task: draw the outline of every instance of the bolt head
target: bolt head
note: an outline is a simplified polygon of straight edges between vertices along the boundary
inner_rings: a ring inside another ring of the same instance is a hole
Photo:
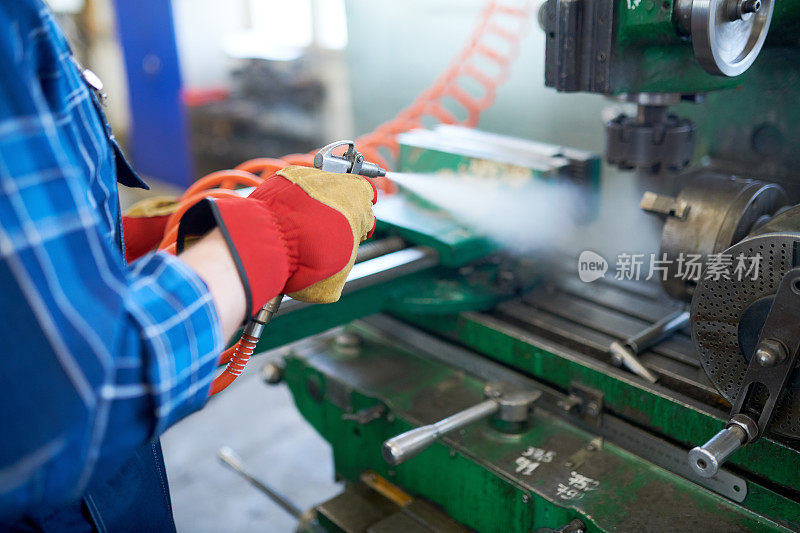
[[[485,397],[490,398],[498,398],[502,396],[504,392],[505,387],[502,382],[488,382],[484,387],[484,393]]]
[[[773,339],[765,339],[758,347],[755,354],[756,359],[760,365],[766,368],[770,368],[779,365],[786,357],[786,351],[781,342]]]
[[[742,13],[756,13],[760,11],[762,5],[761,0],[744,0],[742,3]]]
[[[343,332],[336,336],[334,341],[337,348],[347,350],[357,350],[360,348],[363,341],[361,337],[355,333],[349,332]]]
[[[283,374],[284,370],[281,364],[274,362],[269,362],[262,366],[260,376],[265,383],[273,385],[281,382],[283,378]]]

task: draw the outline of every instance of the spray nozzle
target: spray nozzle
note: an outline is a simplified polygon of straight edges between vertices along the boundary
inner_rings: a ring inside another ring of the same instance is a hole
[[[347,140],[342,140],[331,143],[318,151],[314,158],[314,167],[321,170],[337,173],[347,173],[356,174],[371,178],[381,177],[386,175],[386,171],[376,164],[365,160],[362,154],[358,152],[353,141]],[[347,146],[347,149],[342,156],[334,155],[333,150],[342,146]]]

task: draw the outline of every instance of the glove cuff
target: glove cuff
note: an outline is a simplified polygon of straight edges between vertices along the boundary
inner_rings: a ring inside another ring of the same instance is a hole
[[[203,235],[217,226],[221,231],[236,265],[245,293],[249,317],[257,313],[266,302],[282,292],[291,274],[296,268],[296,254],[287,243],[274,215],[264,204],[245,198],[206,198],[188,210],[181,219],[177,239],[177,253],[183,251],[187,237]]]

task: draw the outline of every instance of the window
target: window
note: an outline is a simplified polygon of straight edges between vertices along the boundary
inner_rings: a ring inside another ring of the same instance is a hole
[[[253,32],[264,39],[264,45],[269,48],[282,47],[304,48],[315,45],[321,48],[334,49],[343,49],[347,43],[347,32],[344,0],[293,0],[289,3],[285,0],[250,0],[250,8]]]

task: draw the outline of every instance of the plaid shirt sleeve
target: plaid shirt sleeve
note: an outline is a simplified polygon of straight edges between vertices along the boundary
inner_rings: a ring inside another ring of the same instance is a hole
[[[0,518],[17,517],[33,509],[55,509],[59,504],[80,496],[91,478],[111,473],[143,442],[203,406],[222,341],[219,320],[206,285],[176,257],[160,253],[151,254],[128,266],[122,258],[114,155],[103,120],[57,26],[41,0],[16,0],[0,3],[0,239],[0,391],[0,428]]]

